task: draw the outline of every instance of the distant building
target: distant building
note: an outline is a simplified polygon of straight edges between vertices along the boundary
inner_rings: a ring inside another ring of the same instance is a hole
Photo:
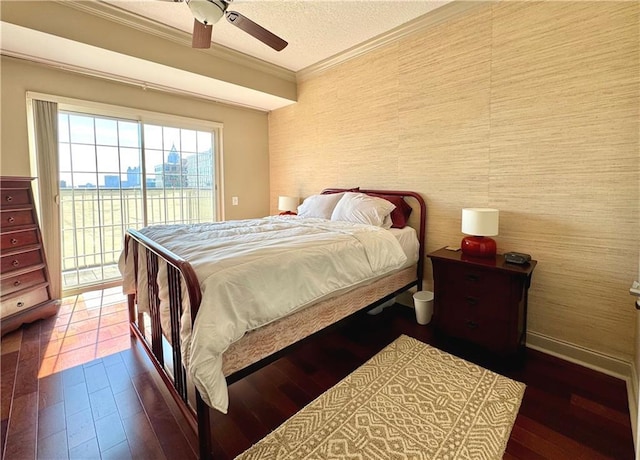
[[[108,188],[119,188],[120,186],[120,176],[116,175],[105,175],[104,177],[105,187]]]
[[[188,187],[187,159],[182,159],[173,144],[165,163],[155,166],[156,187],[165,188],[173,188]]]
[[[137,167],[127,167],[127,179],[126,183],[121,186],[132,188],[141,186],[141,169],[138,165]]]
[[[187,164],[187,174],[188,184],[190,187],[205,188],[212,188],[214,173],[212,150],[211,148],[206,151],[197,153],[189,156],[186,158]]]

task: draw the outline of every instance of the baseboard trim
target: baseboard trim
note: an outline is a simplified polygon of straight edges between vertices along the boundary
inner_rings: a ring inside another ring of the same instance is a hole
[[[630,377],[627,381],[627,386],[628,400],[634,444],[636,455],[636,459],[640,458],[640,454],[638,434],[638,401],[640,401],[639,397],[638,378],[638,371],[634,363],[631,364],[631,373]]]
[[[612,357],[572,344],[533,332],[527,332],[526,343],[527,347],[565,360],[627,381],[631,378],[632,368],[631,363]]]

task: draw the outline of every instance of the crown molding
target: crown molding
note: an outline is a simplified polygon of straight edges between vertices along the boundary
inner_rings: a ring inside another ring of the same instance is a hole
[[[58,4],[75,9],[130,28],[168,40],[191,49],[191,34],[134,14],[109,4],[98,1],[86,2],[80,2],[65,0],[53,0]],[[210,49],[198,49],[197,51],[207,54],[212,57],[224,60],[275,76],[286,81],[296,82],[296,76],[294,72],[264,61],[217,44],[213,43]]]
[[[490,3],[486,1],[452,1],[424,15],[388,31],[352,48],[310,66],[297,72],[297,82],[303,81],[317,76],[343,63],[356,58],[381,47],[388,45],[410,35],[450,20],[467,13],[472,10]]]

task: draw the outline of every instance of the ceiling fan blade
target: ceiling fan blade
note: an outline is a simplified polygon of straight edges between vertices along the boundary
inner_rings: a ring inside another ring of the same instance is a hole
[[[195,19],[194,20],[194,24],[192,38],[192,47],[202,49],[206,48],[210,48],[211,44],[211,39],[213,26],[209,24],[204,24]]]
[[[287,42],[261,26],[239,13],[234,11],[226,11],[226,17],[228,21],[237,27],[251,35],[277,51],[280,51],[285,48],[288,44]]]

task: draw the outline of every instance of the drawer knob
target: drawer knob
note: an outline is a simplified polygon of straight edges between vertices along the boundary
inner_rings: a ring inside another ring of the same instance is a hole
[[[15,238],[12,238],[10,241],[10,242],[12,245],[16,245],[18,242],[19,241]]]
[[[20,285],[21,283],[21,281],[19,280],[17,280],[12,284],[16,287]]]
[[[15,217],[11,216],[13,217],[9,217],[8,220],[9,223],[14,223],[15,221]]]
[[[13,201],[13,196],[9,195],[6,196],[6,201],[9,202]]]
[[[466,280],[470,282],[478,282],[479,280],[479,276],[474,274],[467,274],[466,276]]]
[[[478,327],[478,323],[470,320],[466,323],[468,328],[472,329],[476,329]]]
[[[478,299],[474,297],[470,296],[467,296],[465,299],[468,304],[473,306],[477,305],[478,301]]]
[[[16,267],[20,264],[18,260],[13,260],[12,263],[13,266]]]
[[[16,306],[19,308],[24,306],[25,304],[24,302],[20,301],[18,302],[17,302]]]

